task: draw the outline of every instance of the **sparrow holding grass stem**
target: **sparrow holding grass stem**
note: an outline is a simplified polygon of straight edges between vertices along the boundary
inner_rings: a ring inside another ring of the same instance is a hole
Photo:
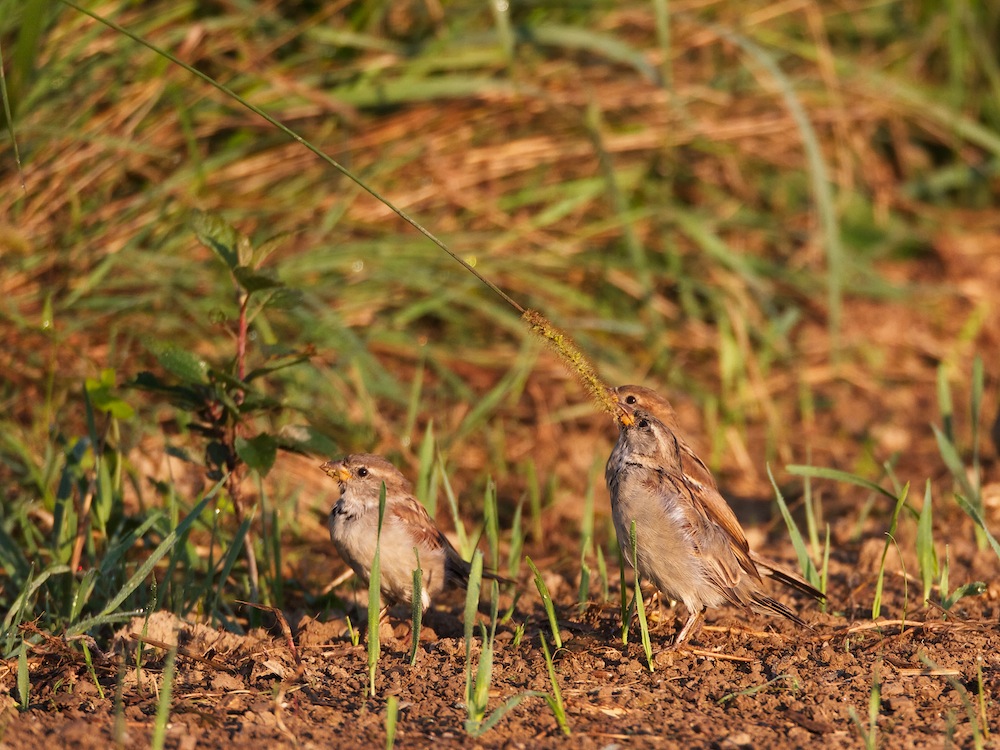
[[[815,598],[824,599],[824,595],[801,578],[752,553],[738,519],[719,492],[712,474],[679,434],[676,415],[668,402],[651,390],[635,386],[623,386],[613,390],[623,411],[618,416],[620,435],[605,469],[618,541],[627,561],[667,597],[683,602],[690,615],[674,644],[681,644],[698,632],[705,609],[729,603],[748,611],[779,615],[808,628],[794,611],[764,593],[760,565],[770,576]],[[634,521],[636,529],[636,559],[632,559],[631,528]]]

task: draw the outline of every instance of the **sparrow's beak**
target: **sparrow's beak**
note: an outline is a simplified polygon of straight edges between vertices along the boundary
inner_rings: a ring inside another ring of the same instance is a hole
[[[618,399],[618,388],[608,387],[606,389],[608,397],[617,404],[617,412],[615,415],[616,421],[621,425],[627,427],[633,425],[635,420],[632,416],[631,409],[623,405]]]
[[[320,468],[329,476],[335,479],[339,482],[344,482],[351,478],[351,474],[342,463],[332,461],[322,464]]]

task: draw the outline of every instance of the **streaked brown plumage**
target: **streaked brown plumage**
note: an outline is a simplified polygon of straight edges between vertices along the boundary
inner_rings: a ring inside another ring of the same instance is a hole
[[[331,510],[328,521],[331,538],[340,555],[364,582],[368,583],[377,543],[380,551],[380,584],[383,597],[388,603],[412,604],[413,596],[413,572],[418,566],[422,569],[421,604],[426,611],[432,599],[448,586],[467,586],[470,567],[435,524],[424,507],[413,495],[410,483],[387,459],[373,454],[353,454],[340,460],[324,463],[320,468],[339,483],[341,495]],[[386,489],[385,509],[380,540],[378,540],[378,514],[380,493],[383,483]],[[487,571],[484,576],[490,578],[498,577]]]
[[[752,553],[738,519],[718,491],[713,476],[677,431],[676,415],[668,402],[650,390],[635,386],[623,386],[614,390],[626,413],[619,417],[620,435],[605,469],[616,530],[625,557],[666,596],[683,602],[690,614],[676,642],[681,644],[695,633],[705,609],[729,602],[747,610],[780,615],[804,626],[797,614],[764,592],[759,564],[780,581],[819,599],[823,595],[803,580]],[[634,520],[637,528],[638,561],[631,560],[630,526]]]

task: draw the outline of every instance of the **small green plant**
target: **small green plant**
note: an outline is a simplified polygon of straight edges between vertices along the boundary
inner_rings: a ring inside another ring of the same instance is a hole
[[[544,632],[540,632],[539,636],[542,649],[552,690],[551,694],[546,694],[545,698],[557,721],[558,726],[565,736],[570,736],[571,732],[566,715],[565,707],[556,675],[552,656],[545,637]]]
[[[890,545],[894,544],[899,515],[906,502],[909,484],[905,484],[898,497],[890,521],[890,526],[886,533],[886,539],[883,549],[877,574],[872,609],[872,620],[877,619],[880,614],[883,589],[884,585],[885,564]]]
[[[398,719],[399,699],[397,695],[390,695],[387,700],[385,725],[386,727],[386,750],[391,750],[394,746]]]
[[[476,550],[473,554],[470,564],[470,570],[466,590],[466,596],[463,621],[466,662],[466,674],[465,695],[468,703],[469,698],[473,693],[472,646],[476,617],[479,609],[483,572],[483,560],[481,551]]]
[[[977,687],[979,694],[977,703],[973,702],[963,684],[951,674],[942,669],[922,652],[919,656],[922,662],[930,669],[941,673],[946,679],[951,687],[959,697],[968,717],[973,736],[973,747],[977,750],[985,750],[990,735],[984,695],[982,678],[981,661],[977,661]]]
[[[517,648],[522,642],[525,630],[525,622],[520,622],[515,627],[514,636],[512,642],[513,647]]]
[[[27,642],[22,639],[18,650],[17,681],[18,696],[20,705],[22,711],[26,711],[30,703],[30,678],[27,660]]]
[[[125,746],[126,730],[124,687],[126,673],[124,657],[119,657],[116,661],[116,684],[112,712],[114,717],[111,732],[113,742],[117,749]],[[137,669],[136,676],[137,685],[141,683],[141,676]]]
[[[87,642],[87,638],[83,637],[80,641],[88,673],[90,676],[97,690],[99,696],[102,701],[105,699],[104,691],[95,671],[89,646]]]
[[[480,623],[481,647],[477,664],[473,670],[472,645],[475,619],[478,609],[483,569],[482,553],[477,550],[473,557],[465,608],[466,680],[465,700],[467,715],[464,725],[466,732],[475,738],[481,736],[491,729],[511,710],[521,703],[525,698],[538,694],[530,691],[516,694],[488,715],[489,692],[492,683],[496,629],[498,620],[498,608],[499,588],[496,580],[491,581],[490,612],[490,630]]]
[[[812,557],[820,557],[819,534],[819,520],[822,516],[822,510],[820,502],[813,495],[811,478],[805,477],[803,488],[803,504],[805,515],[807,532],[812,552]]]
[[[580,569],[581,569],[577,610],[581,614],[586,611],[589,601],[589,595],[591,575],[591,570],[587,562],[587,548],[589,545],[589,538],[581,544]]]
[[[353,646],[357,647],[360,642],[360,630],[354,627],[349,615],[346,615],[345,618],[348,631],[349,640]]]
[[[167,653],[160,689],[150,746],[154,750],[162,750],[165,744],[166,732],[171,710],[172,688],[176,670],[176,646]]]
[[[426,427],[419,451],[419,463],[415,491],[417,499],[423,504],[432,518],[436,517],[437,507],[438,483],[438,474],[436,470],[436,462],[437,450],[433,427],[433,420],[429,420]]]
[[[645,612],[645,608],[641,586],[641,576],[638,565],[637,548],[637,530],[635,521],[633,520],[630,527],[630,541],[635,573],[634,594],[634,604],[638,617],[642,644],[648,667],[651,672],[655,671],[653,659],[651,642]]]
[[[384,482],[380,489],[378,513],[378,526],[376,540],[376,545],[369,576],[367,620],[367,661],[369,678],[368,687],[368,694],[372,696],[376,695],[376,673],[381,650],[379,630],[381,615],[381,574],[380,570],[381,558],[380,554],[382,529],[384,517],[386,500],[386,488]]]
[[[280,448],[331,454],[334,445],[307,426],[275,433],[258,425],[263,418],[275,415],[284,408],[281,402],[258,387],[271,375],[309,360],[311,349],[293,350],[279,343],[272,331],[267,316],[274,311],[291,309],[300,304],[301,294],[283,283],[264,263],[279,242],[275,239],[254,247],[249,239],[215,215],[200,212],[193,215],[193,231],[202,244],[214,252],[225,268],[236,295],[235,321],[228,321],[224,311],[217,311],[215,321],[232,339],[235,355],[225,365],[213,365],[192,352],[173,343],[151,338],[144,342],[164,373],[141,372],[131,384],[136,388],[169,400],[184,416],[190,430],[204,437],[204,465],[208,478],[224,483],[225,495],[218,507],[233,510],[241,527],[240,546],[246,558],[250,601],[260,601],[260,575],[251,526],[242,523],[255,515],[243,481],[248,470],[263,478],[271,469]],[[280,545],[276,545],[276,514],[271,517],[271,534],[263,534],[268,588],[263,599],[281,602]],[[91,391],[101,404],[107,384],[99,383]],[[257,352],[249,351],[254,335],[265,342]],[[211,615],[219,597],[212,593],[206,607]]]
[[[484,506],[483,515],[489,553],[489,567],[494,571],[499,570],[500,557],[499,550],[499,518],[497,504],[497,489],[492,477],[488,477],[484,497]]]
[[[620,615],[622,626],[622,631],[621,636],[623,645],[627,645],[629,635],[632,612],[628,596],[626,582],[626,563],[624,553],[619,546],[618,555],[619,555]]]
[[[941,606],[948,613],[960,599],[968,597],[981,596],[987,591],[987,584],[982,581],[973,581],[959,587],[948,596],[943,596],[941,600]]]
[[[877,750],[878,744],[878,720],[881,704],[881,691],[880,674],[881,660],[875,662],[873,669],[872,687],[869,695],[867,727],[862,721],[853,706],[849,707],[849,715],[858,730],[866,750]]]
[[[446,472],[443,457],[439,454],[437,460],[438,474],[448,503],[458,540],[458,549],[462,557],[467,559],[472,555],[475,548],[475,541],[470,538],[466,531],[459,512],[458,501]]]
[[[418,651],[420,634],[422,626],[423,603],[422,570],[420,563],[418,549],[414,546],[413,550],[418,567],[413,571],[411,617],[411,645],[410,664],[415,665]]]
[[[952,400],[947,381],[947,374],[943,364],[938,370],[938,396],[943,426],[932,425],[939,452],[958,489],[954,494],[957,504],[975,523],[974,528],[978,545],[983,550],[988,544],[1000,557],[1000,543],[986,526],[981,481],[982,472],[979,450],[980,416],[984,385],[984,369],[982,360],[978,355],[973,362],[972,383],[970,405],[970,417],[972,432],[972,455],[970,467],[966,467],[958,450],[954,433]]]
[[[552,599],[548,589],[538,569],[530,557],[526,557],[526,562],[533,574],[535,586],[541,598],[556,648],[562,648],[562,641],[560,636],[558,623]]]
[[[924,502],[918,519],[916,541],[916,550],[918,565],[922,586],[922,598],[924,602],[928,601],[935,581],[940,573],[937,555],[934,546],[932,520],[932,496],[930,480],[927,480],[925,487]]]
[[[767,472],[775,493],[777,503],[797,556],[801,573],[808,583],[816,587],[823,593],[826,592],[821,587],[822,581],[809,554],[804,540],[794,520],[782,494],[774,478],[770,465],[767,465]]]

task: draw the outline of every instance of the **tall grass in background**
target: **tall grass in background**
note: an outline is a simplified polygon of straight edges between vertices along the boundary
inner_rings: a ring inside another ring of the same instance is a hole
[[[909,293],[879,276],[879,264],[926,254],[928,228],[913,200],[948,207],[984,205],[1000,161],[999,69],[988,45],[1000,22],[988,5],[914,3],[822,15],[819,32],[794,13],[763,21],[734,3],[662,20],[643,2],[612,8],[456,9],[435,25],[397,30],[372,2],[349,14],[292,3],[247,14],[153,2],[101,9],[124,27],[185,60],[352,170],[440,236],[464,260],[526,306],[541,310],[571,333],[612,383],[644,378],[689,394],[738,445],[754,424],[765,424],[767,459],[797,455],[791,419],[828,403],[833,374],[799,383],[799,402],[783,402],[774,383],[832,361],[846,295],[882,301]],[[12,490],[0,517],[4,657],[17,653],[24,614],[41,607],[47,628],[104,627],[146,607],[153,568],[164,580],[156,605],[203,614],[236,629],[232,587],[280,604],[280,515],[262,535],[256,505],[238,491],[236,470],[266,475],[285,447],[331,454],[385,445],[420,462],[420,498],[433,509],[441,488],[462,535],[460,496],[441,467],[481,471],[469,450],[499,423],[534,441],[537,410],[525,393],[545,393],[556,425],[589,414],[507,305],[429,242],[296,142],[186,72],[60,3],[0,0],[0,28],[11,139],[0,149],[0,210],[6,287],[0,315],[6,343],[0,469]],[[165,453],[219,485],[194,504],[175,478],[148,468],[141,457]],[[937,439],[970,516],[982,515],[945,427]],[[514,476],[527,488],[534,544],[541,541],[540,482]],[[917,86],[894,45],[910,36],[923,52]],[[218,557],[200,561],[189,538],[194,532],[218,541]],[[900,174],[890,192],[855,162]],[[853,110],[843,91],[861,91],[876,103]],[[191,234],[192,207],[217,217]],[[497,562],[495,505],[489,524],[491,561]],[[842,362],[864,361],[867,351],[846,350]],[[639,11],[650,14],[645,30],[628,20]],[[809,349],[817,330],[828,331],[825,346]],[[204,513],[221,495],[222,516]],[[996,543],[982,524],[981,544]],[[491,463],[511,460],[502,447]]]

